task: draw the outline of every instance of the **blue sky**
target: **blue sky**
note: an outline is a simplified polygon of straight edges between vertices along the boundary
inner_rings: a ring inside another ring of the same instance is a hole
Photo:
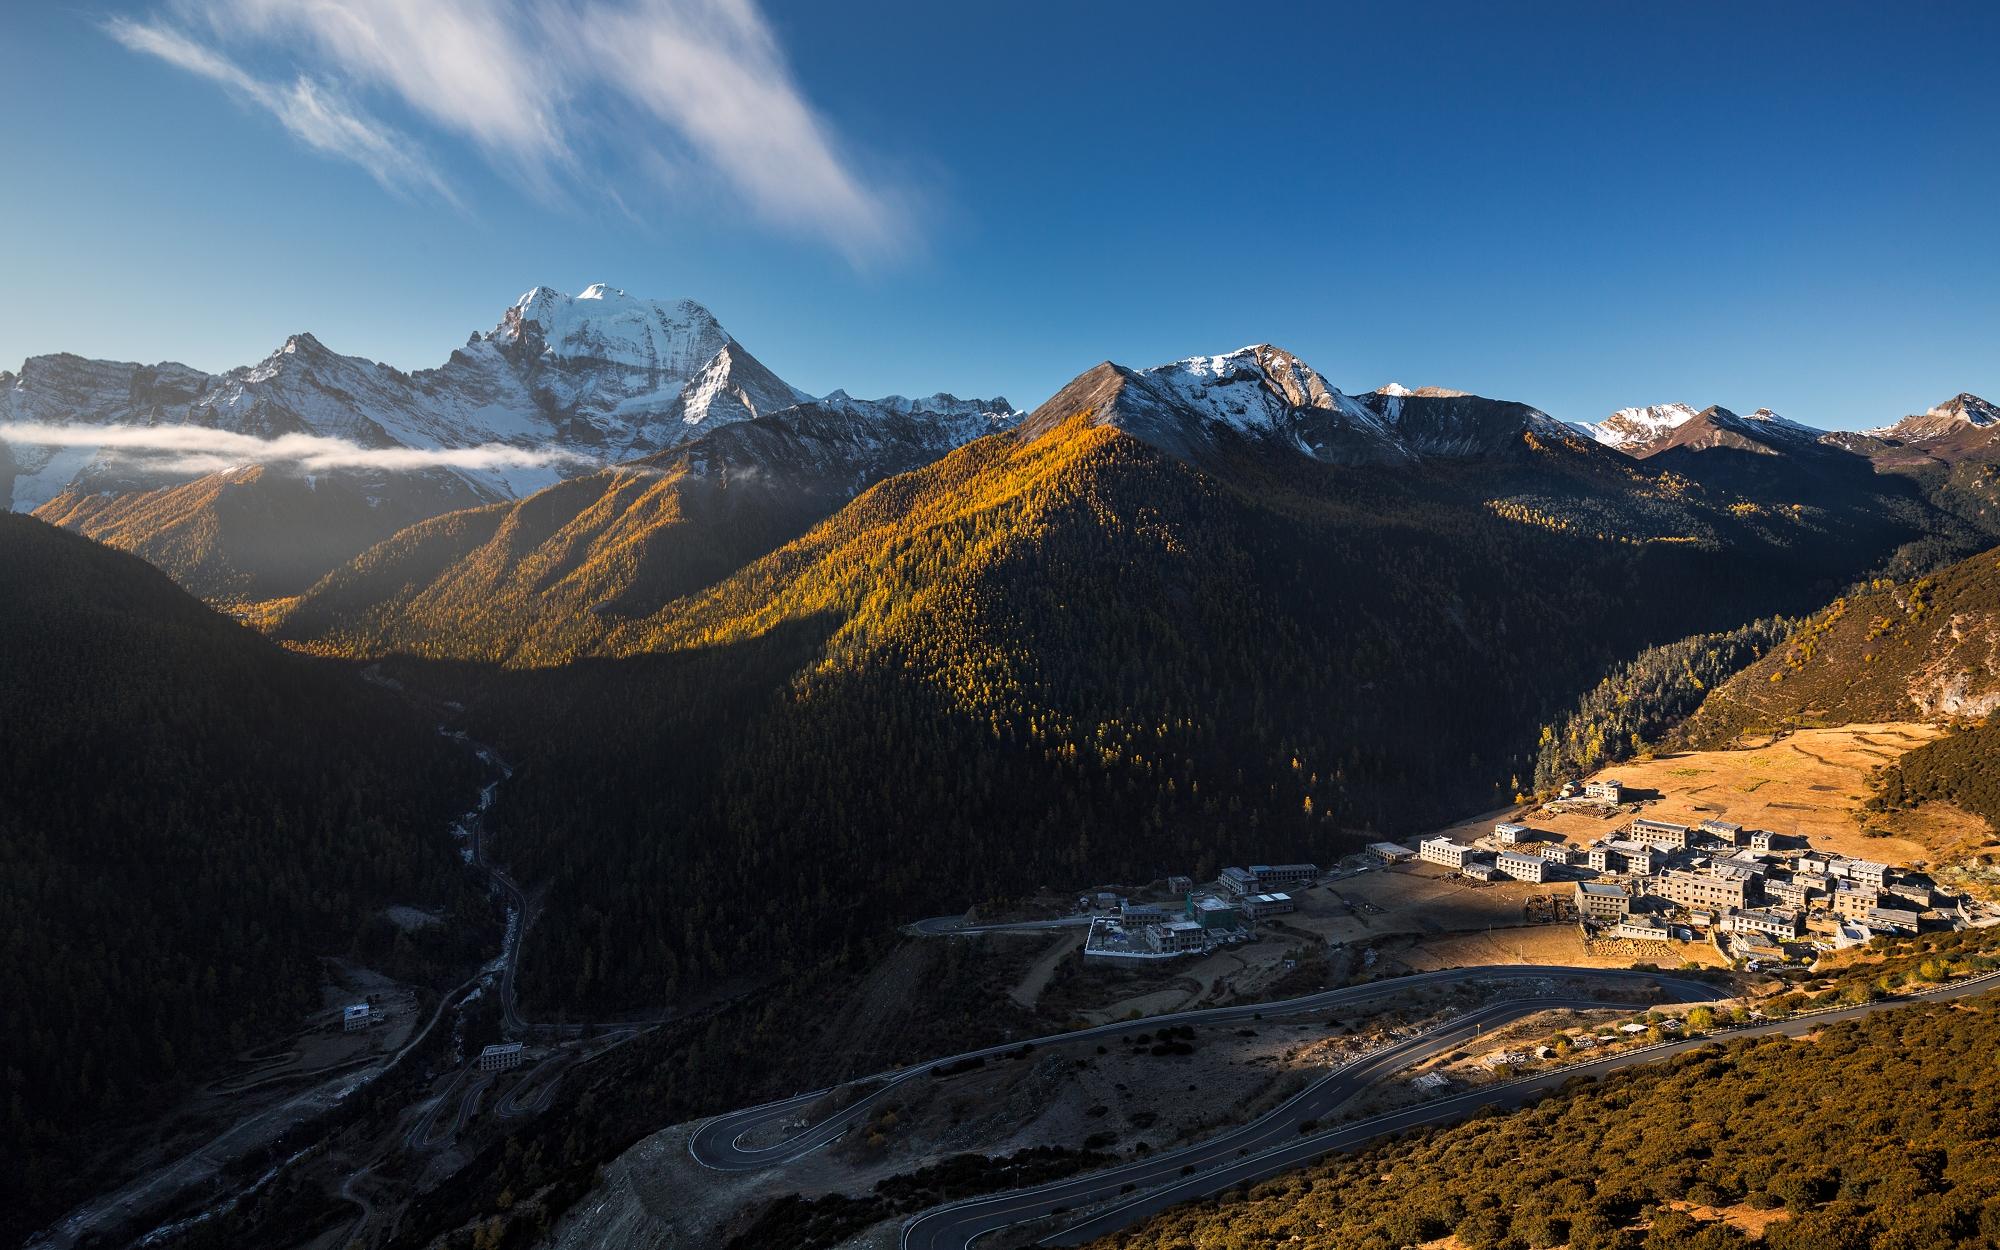
[[[1996,6],[1430,6],[822,3],[735,0],[329,0],[149,0],[141,5],[8,6],[0,32],[0,368],[47,350],[221,368],[258,359],[295,331],[410,369],[436,363],[529,286],[610,282],[637,294],[700,299],[766,364],[808,391],[996,394],[1030,405],[1102,358],[1140,366],[1265,340],[1293,349],[1344,389],[1434,383],[1528,401],[1568,420],[1665,400],[1771,408],[1823,426],[1872,426],[1970,389],[2000,399],[2000,97],[1986,71],[2000,45]]]

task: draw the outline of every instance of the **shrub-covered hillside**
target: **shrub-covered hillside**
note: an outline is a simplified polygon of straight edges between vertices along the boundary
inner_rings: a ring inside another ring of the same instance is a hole
[[[1802,622],[1785,643],[1717,689],[1683,728],[1679,740],[1698,749],[1726,744],[1745,731],[1778,729],[1786,726],[1904,720],[1980,719],[2000,706],[2000,548],[1959,561],[1931,575],[1904,582],[1879,582],[1839,600]]]
[[[2000,1083],[1992,1079],[2000,1040],[2000,1002],[1989,996],[1970,1003],[1913,1006],[1830,1027],[1811,1040],[1773,1038],[1699,1049],[1661,1065],[1638,1067],[1524,1109],[1412,1135],[1277,1178],[1248,1193],[1183,1207],[1095,1244],[1098,1250],[1283,1247],[1293,1250],[1400,1250],[1450,1237],[1461,1250],[1917,1250],[1994,1245],[2000,1238]]]

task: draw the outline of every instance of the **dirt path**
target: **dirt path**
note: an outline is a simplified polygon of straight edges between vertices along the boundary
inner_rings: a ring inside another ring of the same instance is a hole
[[[1024,1010],[1032,1011],[1059,965],[1080,948],[1085,940],[1085,933],[1080,931],[1063,935],[1028,971],[1022,979],[1009,993],[1009,997]]]

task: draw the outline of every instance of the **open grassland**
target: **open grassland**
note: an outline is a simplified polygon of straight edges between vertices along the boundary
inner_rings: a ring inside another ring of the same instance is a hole
[[[1807,838],[1815,849],[1895,864],[1924,865],[1951,863],[1994,846],[1993,831],[1982,821],[1947,803],[1931,802],[1909,811],[1877,813],[1862,810],[1873,791],[1871,773],[1949,732],[1944,726],[1894,721],[1805,730],[1745,740],[1729,749],[1667,753],[1626,761],[1595,774],[1593,778],[1616,778],[1639,799],[1614,813],[1586,807],[1552,813],[1532,806],[1515,810],[1513,818],[1581,845],[1609,835],[1637,816],[1686,823],[1715,819]],[[1460,823],[1440,832],[1466,842],[1489,832],[1499,813]]]

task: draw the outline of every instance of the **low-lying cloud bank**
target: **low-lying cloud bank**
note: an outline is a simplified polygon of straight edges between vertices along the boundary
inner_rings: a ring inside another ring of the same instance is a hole
[[[566,449],[521,447],[497,443],[458,448],[366,447],[349,440],[310,434],[289,434],[268,438],[197,426],[72,425],[19,422],[0,424],[0,442],[44,447],[97,449],[143,460],[148,465],[175,472],[212,472],[253,464],[288,465],[315,472],[349,469],[416,471],[431,469],[489,470],[595,464],[591,459]]]

